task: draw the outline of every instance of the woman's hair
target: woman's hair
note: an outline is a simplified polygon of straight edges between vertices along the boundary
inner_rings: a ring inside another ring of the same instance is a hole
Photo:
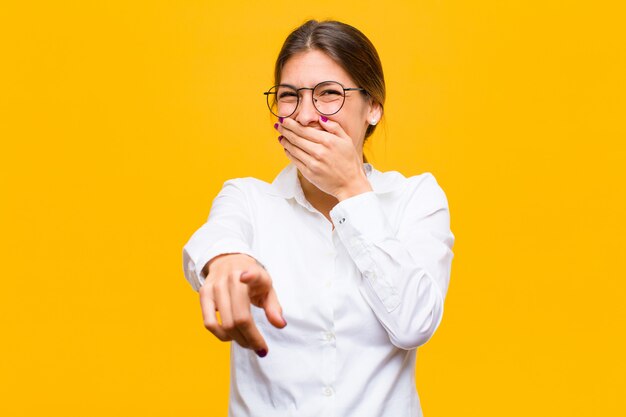
[[[380,104],[382,110],[385,99],[386,92],[382,66],[377,52],[374,46],[364,34],[352,26],[338,21],[323,21],[309,20],[293,31],[286,39],[281,49],[275,64],[275,84],[280,84],[282,70],[285,64],[293,55],[311,50],[318,50],[325,53],[346,71],[355,82],[358,87],[364,88],[374,101]],[[375,125],[369,125],[365,134],[365,140],[373,133],[376,127]],[[367,162],[364,154],[364,162]]]

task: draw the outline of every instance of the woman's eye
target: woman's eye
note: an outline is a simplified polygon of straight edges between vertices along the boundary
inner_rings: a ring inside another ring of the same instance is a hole
[[[278,99],[288,98],[292,98],[298,96],[295,93],[291,92],[282,92],[284,93],[280,93],[278,97],[280,98]]]
[[[341,92],[340,92],[336,90],[323,90],[320,95],[341,95]]]

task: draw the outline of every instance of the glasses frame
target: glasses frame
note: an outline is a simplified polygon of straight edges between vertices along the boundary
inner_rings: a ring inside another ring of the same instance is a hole
[[[301,99],[300,90],[312,90],[311,99],[313,106],[318,113],[325,116],[330,116],[338,113],[342,109],[346,99],[346,91],[361,91],[368,95],[370,94],[366,89],[358,87],[345,87],[340,82],[332,80],[326,80],[328,81],[323,81],[317,84],[313,87],[306,87],[296,88],[295,86],[288,84],[280,84],[273,86],[267,91],[263,93],[266,97],[267,106],[272,114],[277,117],[281,117],[285,118],[289,117],[295,113],[299,106]],[[343,90],[343,100],[341,105],[338,110],[332,113],[323,113],[316,107],[313,91],[319,86],[326,83],[334,83],[339,85]],[[296,95],[297,101],[293,111],[290,115],[282,116],[278,115],[272,111],[272,105],[270,102],[270,96],[274,95],[274,101],[276,101],[276,91],[271,91],[272,89],[276,89],[281,86],[291,88],[296,91]]]

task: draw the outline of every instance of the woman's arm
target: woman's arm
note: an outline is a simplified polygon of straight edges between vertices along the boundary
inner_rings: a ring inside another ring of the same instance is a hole
[[[269,353],[267,343],[257,328],[251,313],[251,304],[264,309],[269,322],[276,327],[282,328],[287,324],[282,317],[282,311],[269,274],[251,250],[253,232],[250,220],[250,208],[244,193],[240,188],[237,180],[230,180],[225,182],[222,189],[213,202],[208,220],[199,230],[195,232],[183,249],[183,267],[186,278],[195,290],[199,292],[203,318],[205,327],[221,341],[235,340],[241,347],[253,349],[262,357]],[[220,312],[221,324],[216,315],[216,311]]]
[[[213,202],[207,222],[194,233],[183,249],[183,268],[186,279],[190,283],[194,290],[198,291],[203,284],[208,274],[206,267],[211,260],[217,256],[229,253],[242,253],[258,259],[251,249],[252,237],[252,227],[249,220],[250,216],[249,206],[244,193],[235,179],[226,181]]]
[[[404,191],[405,198],[400,214],[401,218],[397,233],[394,233],[375,192],[365,192],[339,202],[330,212],[331,218],[344,245],[362,274],[360,289],[361,293],[387,331],[393,344],[404,349],[413,349],[427,342],[434,333],[442,319],[444,300],[449,284],[454,236],[451,231],[447,199],[443,191],[430,173],[410,178]]]

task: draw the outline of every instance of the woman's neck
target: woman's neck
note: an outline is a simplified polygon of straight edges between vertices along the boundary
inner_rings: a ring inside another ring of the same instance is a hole
[[[319,209],[318,206],[327,207],[327,206],[332,207],[338,203],[337,198],[321,190],[307,179],[298,171],[298,177],[300,181],[301,187],[306,198],[313,206]]]

